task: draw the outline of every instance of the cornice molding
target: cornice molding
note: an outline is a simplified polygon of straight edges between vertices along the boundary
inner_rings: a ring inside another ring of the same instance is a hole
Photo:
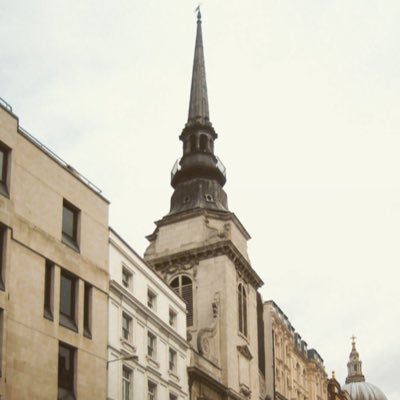
[[[158,258],[153,259],[149,261],[156,270],[161,272],[166,269],[174,267],[174,265],[179,264],[179,265],[186,264],[196,265],[199,261],[223,255],[226,255],[234,264],[238,273],[248,282],[249,282],[257,289],[263,285],[263,281],[262,280],[251,266],[250,264],[230,240],[223,240],[218,242],[191,249]]]

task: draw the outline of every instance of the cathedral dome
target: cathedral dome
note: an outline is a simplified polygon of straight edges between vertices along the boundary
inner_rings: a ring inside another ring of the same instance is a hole
[[[352,340],[352,348],[347,365],[348,369],[348,375],[346,379],[346,384],[342,386],[342,390],[344,390],[348,392],[352,400],[387,400],[387,398],[383,392],[379,388],[372,384],[365,381],[365,378],[362,372],[362,363],[359,357],[359,353],[357,351],[355,343],[355,338],[353,335]]]
[[[364,381],[365,382],[354,382],[346,384],[342,386],[342,390],[346,390],[349,394],[352,400],[387,400],[387,398],[383,392],[379,388],[374,385]]]

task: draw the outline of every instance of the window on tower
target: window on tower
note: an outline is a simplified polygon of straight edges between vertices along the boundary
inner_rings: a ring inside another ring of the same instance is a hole
[[[247,304],[246,291],[243,285],[239,283],[238,290],[238,314],[239,332],[246,336],[247,336]]]
[[[200,137],[200,150],[203,151],[207,151],[208,149],[208,145],[207,147],[208,141],[208,139],[206,135],[204,134],[203,133]]]
[[[184,275],[180,275],[171,281],[170,285],[176,293],[182,297],[186,304],[187,312],[187,326],[193,326],[193,288],[192,281],[189,277]]]

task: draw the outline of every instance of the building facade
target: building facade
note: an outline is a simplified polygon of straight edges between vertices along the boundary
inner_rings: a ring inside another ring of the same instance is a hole
[[[275,302],[271,301],[264,302],[264,313],[263,317],[264,325],[265,351],[266,386],[268,395],[270,399],[279,400],[326,400],[327,396],[327,376],[322,358],[315,349],[308,349],[307,344],[295,330],[287,317]]]
[[[108,300],[108,203],[98,190],[72,168],[66,164],[20,127],[18,119],[12,112],[11,107],[2,103],[0,107],[0,228],[0,332],[1,360],[0,397],[6,399],[101,399],[106,397],[107,330]]]
[[[116,232],[110,229],[109,243],[110,265],[109,331],[108,356],[108,399],[119,400],[145,399],[152,400],[188,400],[187,361],[188,345],[186,341],[186,304],[136,253]]]
[[[263,283],[251,265],[247,251],[247,240],[251,237],[237,217],[228,209],[227,196],[223,189],[226,179],[224,166],[214,153],[214,143],[217,135],[210,121],[209,116],[200,12],[197,17],[197,29],[188,120],[180,136],[183,146],[183,156],[173,167],[171,184],[174,189],[169,214],[156,223],[156,230],[148,237],[150,244],[145,253],[145,259],[162,275],[166,282],[184,298],[188,309],[187,324],[190,355],[188,371],[190,396],[192,400],[260,399],[260,381],[258,355],[257,290]]]

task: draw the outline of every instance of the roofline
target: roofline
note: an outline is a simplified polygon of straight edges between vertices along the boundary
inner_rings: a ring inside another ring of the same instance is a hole
[[[126,240],[121,237],[121,235],[116,232],[113,228],[109,226],[109,231],[113,233],[129,250],[130,251],[140,260],[157,279],[159,281],[160,281],[162,286],[164,286],[164,290],[166,289],[183,304],[184,304],[184,302],[183,298],[172,290],[172,289],[163,279],[154,269],[148,262],[143,259],[143,257],[138,254],[126,241]]]
[[[30,133],[26,130],[20,126],[19,118],[12,110],[12,106],[0,97],[0,107],[17,121],[17,132],[26,139],[32,144],[60,166],[66,171],[77,179],[95,194],[108,204],[110,204],[109,200],[101,194],[102,191],[94,184],[90,180],[85,177],[74,168],[46,146]]]

